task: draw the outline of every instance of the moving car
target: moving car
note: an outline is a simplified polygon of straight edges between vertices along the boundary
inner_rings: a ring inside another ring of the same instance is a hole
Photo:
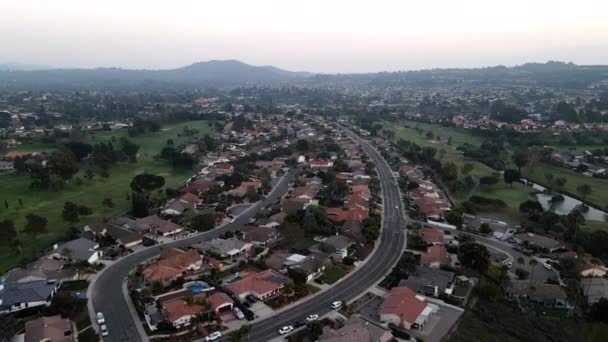
[[[289,325],[290,326],[286,326],[282,327],[279,331],[279,334],[282,335],[289,333],[295,329],[293,327]]]
[[[331,306],[332,309],[337,309],[341,307],[342,306],[342,302],[340,301],[336,301],[332,303]]]
[[[310,322],[318,320],[319,316],[318,314],[312,314],[308,316],[307,316],[306,320]]]
[[[100,312],[97,312],[96,316],[96,320],[99,325],[101,325],[105,323],[105,319],[104,315]]]
[[[104,337],[109,335],[109,333],[106,325],[104,324],[100,326],[101,333],[102,337],[103,335]]]
[[[209,335],[205,337],[205,342],[214,341],[222,337],[221,332],[217,331],[210,333]]]

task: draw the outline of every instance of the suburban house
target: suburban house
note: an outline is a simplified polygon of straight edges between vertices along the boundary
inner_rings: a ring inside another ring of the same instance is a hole
[[[322,241],[321,246],[322,250],[332,254],[332,257],[337,260],[341,260],[348,256],[348,248],[353,244],[353,240],[349,237],[344,235],[333,235]]]
[[[75,268],[70,268],[64,269],[64,265],[67,263],[65,259],[61,258],[54,258],[45,256],[33,263],[28,264],[25,268],[16,268],[12,269],[5,274],[6,283],[24,283],[43,280],[75,280],[79,274]]]
[[[61,283],[53,281],[45,280],[34,281],[22,283],[7,283],[4,279],[0,279],[0,313],[5,313],[19,311],[28,308],[45,305],[49,305],[58,288],[60,287]]]
[[[149,283],[159,282],[165,285],[181,277],[186,272],[199,270],[202,266],[202,259],[196,250],[185,250],[177,248],[168,248],[170,249],[163,250],[159,259],[155,262],[145,267],[143,271],[144,279]]]
[[[100,259],[101,253],[98,249],[99,248],[99,244],[83,237],[69,241],[59,245],[55,245],[53,250],[50,254],[51,257],[58,258],[65,258],[71,260],[82,261],[86,261],[89,263],[93,263]]]
[[[413,274],[409,276],[409,278],[401,280],[399,284],[400,287],[407,287],[420,294],[427,296],[438,297],[443,294],[451,294],[453,287],[455,273],[425,266],[418,266]]]
[[[193,300],[191,302],[184,297],[172,298],[164,300],[158,300],[165,320],[171,324],[176,328],[179,328],[190,325],[193,318],[207,310],[199,301],[207,299],[207,293],[203,293],[188,297]]]
[[[62,318],[59,314],[54,316],[42,317],[28,321],[25,324],[24,342],[70,342],[74,341],[73,324],[71,320]]]
[[[176,234],[184,230],[182,227],[176,224],[161,218],[157,215],[152,215],[140,219],[136,219],[135,223],[139,228],[140,230],[152,232],[164,236],[168,236]]]
[[[328,259],[326,255],[319,253],[312,253],[306,256],[298,254],[293,254],[286,258],[283,264],[284,267],[288,269],[291,268],[297,268],[302,270],[306,275],[306,281],[307,283],[313,280],[325,270]]]
[[[202,242],[192,246],[194,248],[206,254],[215,256],[219,258],[232,258],[240,256],[248,257],[253,246],[252,243],[246,242],[235,237],[227,239],[221,239],[217,238],[212,240]]]
[[[511,280],[505,288],[505,295],[509,300],[528,301],[550,307],[569,308],[567,294],[561,286],[553,284],[549,284],[528,280]]]
[[[309,205],[313,203],[313,201],[309,199],[303,198],[290,198],[288,199],[284,199],[281,203],[281,207],[283,212],[287,214],[294,214],[301,210],[307,209],[308,205]]]
[[[130,248],[140,244],[143,242],[143,237],[138,233],[129,230],[119,226],[110,222],[99,222],[84,226],[84,232],[88,231],[93,233],[94,235],[104,237],[110,237],[116,241],[119,244],[127,248]]]
[[[608,299],[608,278],[585,278],[580,280],[580,288],[581,292],[585,297],[587,301],[587,304],[591,305],[598,302],[602,298]]]
[[[285,284],[289,279],[285,276],[273,270],[269,269],[258,273],[245,273],[239,276],[239,279],[229,284],[224,287],[237,296],[243,301],[247,295],[252,295],[261,300],[267,299],[279,293]]]
[[[563,244],[559,241],[549,237],[532,233],[521,233],[513,235],[513,236],[518,243],[526,247],[536,248],[550,253],[563,248]]]
[[[382,322],[391,323],[409,329],[422,329],[433,310],[430,305],[418,298],[415,292],[407,287],[393,287],[390,291],[379,310],[380,319]]]
[[[259,226],[255,226],[247,225],[240,230],[243,235],[243,240],[257,246],[266,246],[276,241],[279,237],[279,233],[277,229],[273,227]]]
[[[187,210],[195,208],[199,205],[203,203],[203,200],[196,195],[188,192],[175,199],[170,200],[161,212],[165,215],[175,216],[179,216],[183,214]]]
[[[207,170],[214,173],[218,175],[230,175],[234,172],[234,168],[231,164],[223,162],[219,162],[221,163],[216,163],[208,167]]]
[[[329,160],[318,160],[314,159],[316,160],[310,160],[309,162],[309,166],[314,169],[327,169],[332,167],[333,165],[333,161]]]
[[[428,247],[426,252],[421,255],[420,260],[421,265],[427,266],[433,268],[439,268],[442,266],[450,265],[451,259],[444,245],[434,245],[429,247]]]
[[[364,319],[357,315],[353,315],[343,324],[345,325],[338,329],[333,329],[328,326],[324,326],[323,330],[323,334],[319,337],[318,341],[329,342],[386,342],[394,340],[391,331],[373,322]]]
[[[0,161],[0,174],[10,173],[14,172],[14,165],[12,161]]]
[[[445,237],[444,232],[436,228],[430,227],[425,227],[421,229],[421,236],[424,242],[428,245],[443,244],[445,241]]]

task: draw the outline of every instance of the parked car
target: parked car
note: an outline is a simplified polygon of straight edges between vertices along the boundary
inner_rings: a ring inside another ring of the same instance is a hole
[[[244,313],[237,307],[236,306],[233,310],[234,315],[240,320],[244,319],[245,317]]]
[[[100,326],[101,334],[104,337],[109,335],[109,333],[106,325],[104,324]]]
[[[289,325],[290,326],[286,326],[282,327],[279,331],[279,334],[282,335],[292,332],[294,329],[293,327]]]
[[[105,323],[105,319],[104,315],[100,312],[97,312],[96,316],[96,320],[99,325],[101,325]]]
[[[251,295],[247,295],[246,298],[249,302],[254,303],[255,303],[259,300],[256,297],[250,294]]]
[[[312,314],[308,316],[307,316],[306,320],[310,322],[318,320],[319,316],[318,314]]]
[[[205,340],[206,342],[218,340],[222,336],[220,331],[216,331],[209,334],[209,335],[205,337]]]
[[[331,306],[332,309],[337,309],[341,307],[342,306],[342,302],[340,301],[336,301],[332,303]]]

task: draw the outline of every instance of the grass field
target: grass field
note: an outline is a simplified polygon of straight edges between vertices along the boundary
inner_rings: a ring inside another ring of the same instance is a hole
[[[459,170],[459,178],[465,177],[460,171],[463,165],[467,163],[473,165],[473,169],[469,174],[477,178],[491,175],[496,173],[497,171],[477,161],[465,161],[461,152],[455,148],[461,145],[467,143],[478,146],[482,143],[481,138],[468,133],[460,129],[435,125],[431,124],[406,121],[402,124],[409,126],[409,128],[402,125],[393,125],[395,134],[394,142],[400,139],[408,140],[420,146],[427,146],[436,148],[438,151],[442,149],[446,151],[445,156],[441,159],[441,163],[454,162],[457,166]],[[493,218],[509,221],[513,223],[519,223],[519,204],[529,198],[530,194],[530,189],[522,184],[514,184],[511,186],[503,182],[502,177],[498,184],[491,186],[479,186],[474,193],[450,193],[451,197],[455,204],[459,205],[469,197],[467,196],[474,194],[485,197],[503,200],[508,206],[508,208],[484,214]],[[448,137],[452,137],[452,146],[442,142],[438,141],[437,136],[442,137],[441,141],[446,141]],[[433,140],[428,140],[425,133],[432,130],[434,136]],[[417,126],[422,129],[422,133],[418,133],[414,128]],[[438,160],[440,156],[438,152],[435,156]]]
[[[161,147],[165,145],[167,139],[171,138],[178,144],[190,138],[176,136],[182,127],[197,128],[202,134],[208,130],[207,123],[202,121],[191,122],[168,126],[159,132],[130,139],[140,145],[141,157],[136,163],[119,163],[110,170],[110,177],[104,178],[97,176],[92,180],[86,180],[83,169],[75,177],[83,178],[83,184],[78,186],[74,180],[69,182],[63,190],[57,192],[32,190],[28,188],[31,181],[30,176],[13,174],[0,176],[0,187],[2,191],[0,198],[0,220],[9,219],[14,221],[18,231],[21,244],[21,251],[16,250],[10,251],[6,250],[0,251],[0,274],[19,263],[35,256],[69,233],[71,225],[63,221],[61,214],[65,202],[69,201],[92,208],[93,214],[82,218],[74,227],[81,228],[84,224],[111,217],[127,212],[130,208],[130,202],[125,198],[130,190],[129,184],[134,176],[144,172],[163,175],[166,179],[166,186],[175,187],[192,175],[193,171],[184,171],[176,172],[166,161],[154,160],[152,156],[159,153]],[[26,222],[25,216],[30,213],[34,213],[48,218],[48,233],[32,236],[21,232]],[[89,139],[92,142],[127,135],[126,130],[117,132],[105,132]],[[100,202],[105,198],[112,198],[115,206],[111,208],[103,207]],[[18,206],[19,198],[23,203],[23,209]],[[4,201],[8,201],[9,209],[5,208]]]
[[[546,184],[545,174],[552,174],[555,179],[562,177],[566,178],[567,182],[563,188],[563,190],[571,195],[584,201],[600,209],[605,209],[608,204],[608,180],[584,176],[574,172],[561,168],[541,163],[537,163],[532,167],[525,167],[522,171],[523,175],[533,181],[542,185]],[[582,184],[586,184],[590,185],[592,189],[592,193],[584,199],[575,189]]]
[[[336,264],[332,264],[332,265],[327,267],[320,279],[325,283],[329,284],[333,284],[346,275],[346,271],[343,266]]]

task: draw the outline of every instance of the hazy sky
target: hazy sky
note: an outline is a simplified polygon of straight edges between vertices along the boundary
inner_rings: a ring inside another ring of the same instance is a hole
[[[212,59],[237,59],[254,65],[273,65],[288,69],[322,72],[359,72],[389,70],[403,70],[440,67],[469,67],[519,64],[530,61],[562,60],[583,64],[608,64],[608,0],[368,0],[246,0],[242,1],[210,0],[0,0],[0,62],[17,62],[69,67],[116,66],[130,68],[171,68]]]

